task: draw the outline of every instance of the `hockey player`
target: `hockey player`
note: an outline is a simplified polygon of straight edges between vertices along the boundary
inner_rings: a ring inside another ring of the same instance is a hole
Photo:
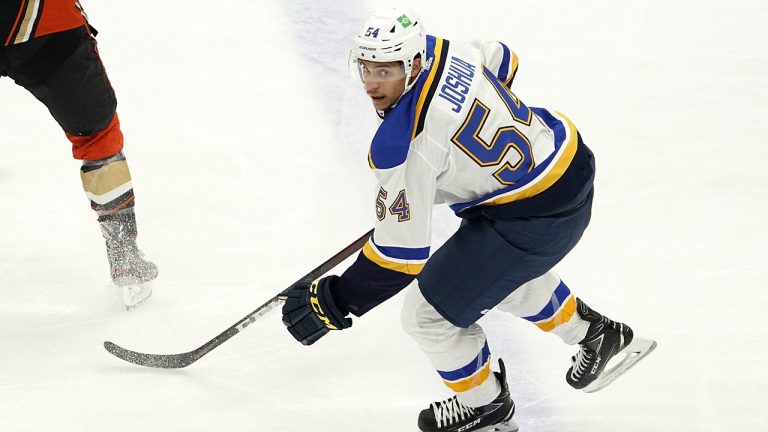
[[[423,22],[411,10],[384,9],[371,16],[356,37],[350,58],[381,120],[367,159],[378,180],[375,196],[376,223],[374,233],[353,265],[340,276],[331,276],[293,287],[283,307],[283,320],[291,334],[305,345],[311,344],[330,331],[351,327],[350,313],[359,317],[415,281],[406,294],[402,315],[403,327],[429,358],[442,380],[457,396],[433,403],[419,414],[418,425],[422,431],[510,431],[518,429],[512,419],[515,409],[506,380],[504,364],[499,360],[500,372],[491,373],[491,355],[485,334],[476,321],[492,307],[515,315],[579,347],[565,376],[568,385],[590,392],[605,386],[655,348],[655,342],[635,337],[629,326],[611,320],[590,308],[551,270],[576,244],[590,221],[594,171],[593,156],[570,119],[550,109],[527,107],[510,89],[518,66],[518,56],[502,43],[481,41],[466,43],[425,35]],[[463,220],[458,231],[430,256],[432,203],[447,203]]]
[[[105,240],[112,281],[122,289],[124,303],[129,309],[151,296],[150,282],[157,277],[158,271],[155,265],[144,258],[136,243],[137,230],[134,209],[134,194],[127,162],[122,152],[123,138],[116,110],[116,98],[98,53],[94,37],[96,32],[89,24],[78,0],[3,0],[0,4],[0,77],[8,76],[42,102],[62,128],[72,145],[73,156],[83,162],[80,172],[84,190],[97,214],[103,236]]]

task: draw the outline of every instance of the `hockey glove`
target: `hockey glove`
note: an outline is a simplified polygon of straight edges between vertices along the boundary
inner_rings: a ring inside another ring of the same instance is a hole
[[[351,327],[353,321],[346,317],[347,313],[339,309],[334,302],[331,292],[331,288],[339,276],[331,276],[313,281],[311,284],[296,284],[286,294],[287,298],[282,308],[283,322],[292,336],[298,341],[305,345],[311,345],[331,330],[340,330]]]

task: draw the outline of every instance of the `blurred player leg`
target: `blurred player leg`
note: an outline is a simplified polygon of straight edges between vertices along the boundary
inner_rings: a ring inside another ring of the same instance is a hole
[[[134,210],[134,195],[127,162],[122,152],[123,137],[116,111],[116,98],[96,48],[96,41],[85,26],[35,39],[8,48],[9,76],[29,91],[47,107],[72,144],[73,156],[82,161],[81,176],[85,192],[97,214],[106,243],[112,279],[115,284],[123,288],[124,300],[128,308],[134,306],[151,296],[150,281],[157,277],[157,267],[145,259],[136,244],[137,231]]]
[[[81,177],[84,188],[93,208],[97,212],[101,229],[106,245],[111,277],[116,285],[123,288],[124,301],[127,307],[132,307],[146,299],[151,293],[150,282],[156,278],[158,273],[157,267],[151,262],[146,260],[136,244],[137,230],[134,208],[134,198],[129,168],[121,151],[113,156],[95,161],[84,160],[81,169]]]

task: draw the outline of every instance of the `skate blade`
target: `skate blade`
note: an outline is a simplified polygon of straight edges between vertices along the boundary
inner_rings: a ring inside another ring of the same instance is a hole
[[[122,286],[121,286],[123,298],[123,302],[125,306],[126,311],[130,311],[144,303],[152,294],[152,286],[151,282],[144,282],[142,283],[134,283]]]
[[[503,422],[479,430],[476,432],[516,432],[520,430],[514,419],[510,419],[510,420]]]
[[[581,390],[587,393],[592,393],[600,390],[610,384],[641,360],[653,351],[657,345],[657,341],[639,338],[634,338],[631,343],[617,354],[617,357],[624,353],[624,358],[619,361],[619,363],[609,369],[607,367],[594,382]]]

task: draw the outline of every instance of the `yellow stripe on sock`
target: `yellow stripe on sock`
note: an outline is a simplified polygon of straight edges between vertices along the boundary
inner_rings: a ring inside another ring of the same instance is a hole
[[[456,392],[465,392],[483,384],[490,374],[490,357],[483,368],[473,375],[467,378],[457,381],[448,381],[444,380],[444,384]]]
[[[551,319],[544,321],[535,323],[541,330],[548,332],[569,321],[576,310],[576,303],[573,295],[571,294],[565,304],[558,313],[555,314]]]

